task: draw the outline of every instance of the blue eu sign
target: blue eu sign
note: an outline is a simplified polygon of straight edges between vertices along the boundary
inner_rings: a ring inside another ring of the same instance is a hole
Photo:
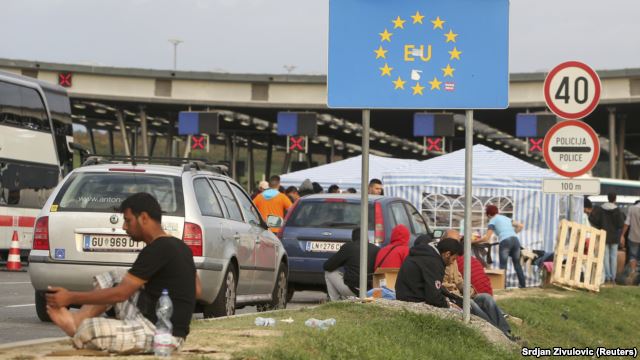
[[[508,88],[509,84],[508,65],[508,0],[330,0],[328,94],[328,106],[334,108],[471,109],[508,108]]]

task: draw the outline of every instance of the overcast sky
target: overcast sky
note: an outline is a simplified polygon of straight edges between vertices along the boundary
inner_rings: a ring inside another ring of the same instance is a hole
[[[175,38],[185,41],[178,47],[178,70],[215,71],[242,73],[285,73],[284,65],[295,65],[295,74],[326,74],[327,56],[328,0],[6,0],[2,0],[0,28],[0,57],[50,62],[161,69],[173,68],[173,46],[167,40]],[[512,0],[510,14],[510,73],[544,71],[565,60],[581,60],[598,69],[640,68],[640,0]]]

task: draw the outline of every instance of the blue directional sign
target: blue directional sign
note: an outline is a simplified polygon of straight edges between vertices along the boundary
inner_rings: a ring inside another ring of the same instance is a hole
[[[178,134],[181,135],[210,134],[215,134],[219,133],[219,114],[216,112],[202,112],[180,111],[178,119]]]
[[[414,116],[414,125],[413,133],[415,137],[451,136],[455,136],[455,126],[453,114],[416,113]]]
[[[315,137],[317,134],[317,114],[313,112],[278,112],[277,119],[277,135],[298,136],[310,136]]]
[[[544,137],[551,128],[551,127],[557,123],[557,119],[555,114],[543,113],[545,114],[523,113],[519,113],[516,117],[516,137],[530,137],[535,138],[540,137]]]
[[[428,109],[487,109],[508,107],[508,22],[509,0],[330,0],[328,90],[328,106],[334,108],[356,108],[360,109],[381,108]]]

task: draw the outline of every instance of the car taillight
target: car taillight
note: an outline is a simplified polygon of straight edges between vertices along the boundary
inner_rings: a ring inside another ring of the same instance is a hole
[[[203,256],[202,243],[202,230],[200,226],[196,224],[185,222],[184,227],[183,236],[183,240],[186,245],[191,249],[193,256]]]
[[[297,199],[289,208],[287,211],[283,220],[282,226],[280,227],[276,234],[276,235],[281,241],[283,235],[284,227],[288,219],[289,219],[295,208],[298,204],[299,203],[299,199]]]
[[[383,243],[385,234],[384,230],[383,213],[381,203],[377,202],[375,203],[374,218],[374,238],[375,244],[379,245]]]
[[[48,216],[44,216],[39,218],[36,222],[34,231],[33,240],[33,244],[32,246],[33,250],[49,250],[50,248],[49,242],[48,221]]]

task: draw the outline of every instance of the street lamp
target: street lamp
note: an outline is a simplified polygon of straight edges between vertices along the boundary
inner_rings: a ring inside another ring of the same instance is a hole
[[[174,71],[177,70],[177,48],[180,43],[184,42],[184,41],[177,39],[169,39],[168,41],[173,44],[174,48],[174,58],[173,67]]]

